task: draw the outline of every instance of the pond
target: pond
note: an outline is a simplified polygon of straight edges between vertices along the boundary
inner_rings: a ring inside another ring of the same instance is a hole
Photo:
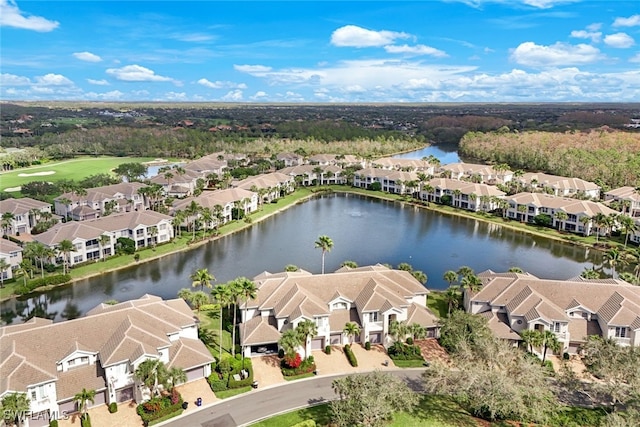
[[[217,283],[225,282],[239,276],[253,277],[263,271],[278,272],[290,263],[315,274],[321,271],[321,251],[313,246],[319,235],[328,235],[334,241],[334,248],[325,255],[326,272],[335,271],[344,260],[352,260],[361,265],[387,263],[396,266],[403,261],[409,263],[417,270],[421,270],[428,275],[427,288],[443,289],[447,286],[442,277],[444,272],[467,264],[477,272],[487,269],[503,272],[515,265],[542,278],[565,279],[579,275],[584,268],[602,265],[601,252],[530,235],[491,224],[457,216],[441,214],[412,206],[366,198],[362,196],[333,194],[319,197],[294,206],[249,228],[190,250],[75,283],[23,301],[9,300],[0,305],[3,321],[20,321],[32,314],[46,315],[57,320],[78,317],[101,302],[113,299],[121,301],[137,298],[147,293],[173,299],[180,288],[191,287],[190,275],[197,269],[206,268],[217,277]]]

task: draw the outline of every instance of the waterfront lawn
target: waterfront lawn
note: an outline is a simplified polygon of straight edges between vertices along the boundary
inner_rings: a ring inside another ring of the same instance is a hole
[[[448,317],[448,305],[446,301],[444,296],[444,292],[432,290],[427,297],[427,307],[437,316],[442,319]]]
[[[196,313],[196,314],[200,322],[199,327],[199,337],[205,344],[214,358],[218,360],[219,356],[219,342],[220,325],[219,310],[207,310]],[[232,334],[223,328],[222,333],[222,358],[231,357],[232,341]]]
[[[80,180],[88,176],[103,173],[110,173],[112,169],[123,163],[136,162],[146,162],[154,159],[147,157],[80,157],[74,159],[58,162],[50,162],[27,168],[21,168],[11,171],[2,173],[2,186],[1,190],[8,188],[18,187],[32,181],[43,181],[54,182],[63,179]],[[40,172],[49,172],[50,170],[55,174],[44,175],[19,176],[22,174],[28,175]]]

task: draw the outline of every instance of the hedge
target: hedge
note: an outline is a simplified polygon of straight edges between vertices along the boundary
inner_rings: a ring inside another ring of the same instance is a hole
[[[174,412],[168,414],[162,417],[152,420],[145,424],[147,426],[152,426],[177,416],[181,415],[183,411],[182,407],[180,405],[180,408]]]
[[[306,420],[304,421],[303,421],[293,425],[292,427],[316,427],[317,423],[313,420]]]
[[[111,402],[108,406],[108,411],[111,413],[115,413],[118,411],[118,407],[116,402]]]
[[[249,374],[247,378],[238,381],[233,378],[233,374],[240,374],[242,369],[242,360],[238,360],[234,358],[223,359],[224,364],[230,364],[230,373],[222,375],[217,371],[215,369],[208,378],[208,382],[213,392],[218,392],[230,389],[234,389],[249,386],[253,383],[254,378],[252,364],[250,358],[245,358],[244,368]]]
[[[349,362],[353,367],[357,367],[358,363],[355,355],[351,349],[351,346],[348,344],[344,346],[344,351],[347,358]]]
[[[136,411],[141,418],[145,426],[149,426],[181,414],[183,410],[182,405],[183,401],[181,397],[177,403],[168,405],[163,407],[159,410],[152,412],[147,412],[144,408],[144,403],[137,406]],[[165,397],[160,401],[166,404],[166,400],[170,401],[170,397]]]
[[[67,274],[65,275],[58,275],[48,276],[41,278],[31,280],[25,285],[21,285],[16,288],[16,293],[23,295],[28,293],[39,287],[57,285],[65,283],[71,281],[71,276]]]
[[[402,343],[397,341],[387,350],[389,357],[393,360],[425,360],[422,356],[420,347],[415,345],[410,345]]]

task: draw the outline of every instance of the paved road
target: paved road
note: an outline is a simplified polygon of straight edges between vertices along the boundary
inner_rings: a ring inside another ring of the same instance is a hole
[[[321,403],[335,398],[335,394],[331,387],[332,380],[346,375],[336,375],[296,381],[270,388],[253,390],[237,397],[221,401],[200,410],[162,424],[163,427],[233,427],[245,425],[251,422],[268,417],[272,415],[317,403]],[[405,380],[411,388],[417,391],[422,391],[422,382],[420,378],[423,369],[401,369],[392,371],[386,371]]]

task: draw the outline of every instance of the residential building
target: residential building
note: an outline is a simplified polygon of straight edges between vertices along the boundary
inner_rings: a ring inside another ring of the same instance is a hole
[[[631,285],[621,280],[608,279],[600,280],[587,280],[580,277],[568,280],[556,280],[540,279],[530,274],[510,273],[496,273],[489,270],[478,275],[483,283],[481,290],[474,294],[465,291],[464,303],[467,311],[476,314],[481,314],[490,321],[490,326],[502,336],[506,335],[516,340],[514,333],[520,334],[524,330],[552,331],[562,345],[562,352],[576,353],[589,335],[596,335],[615,340],[620,345],[640,346],[640,287]]]
[[[0,216],[9,213],[13,215],[7,227],[1,231],[9,235],[30,234],[32,229],[41,221],[49,221],[53,219],[59,222],[60,218],[53,215],[51,209],[51,204],[26,197],[24,198],[10,198],[0,201]]]
[[[440,168],[440,172],[445,172],[451,179],[464,180],[468,180],[472,182],[489,184],[492,185],[509,182],[513,179],[513,172],[509,170],[489,165],[466,163],[452,163],[450,164],[444,165]]]
[[[6,239],[0,239],[0,259],[4,259],[8,266],[6,270],[0,271],[0,275],[2,275],[3,280],[5,280],[13,278],[13,271],[18,267],[22,260],[22,247],[11,241]]]
[[[258,192],[262,190],[266,192],[262,197],[265,202],[270,202],[294,191],[295,185],[295,181],[294,177],[278,172],[274,172],[255,176],[252,176],[242,180],[232,182],[231,186],[235,188],[240,188],[251,191]]]
[[[135,243],[135,249],[169,242],[173,237],[172,217],[150,210],[115,214],[97,219],[78,222],[74,221],[57,224],[46,232],[33,236],[35,240],[51,248],[57,248],[61,241],[68,240],[74,244],[74,249],[71,253],[68,261],[70,266],[88,261],[102,259],[115,254],[117,239],[121,237],[132,239]],[[58,254],[55,263],[61,263],[63,254]]]
[[[636,189],[635,187],[625,186],[607,191],[604,195],[604,201],[607,202],[615,201],[621,204],[622,212],[632,217],[636,218],[640,217],[640,189]]]
[[[509,204],[506,217],[524,222],[534,222],[536,215],[546,214],[551,218],[553,226],[561,230],[589,235],[598,228],[593,219],[597,214],[610,215],[615,215],[619,213],[601,203],[565,197],[556,196],[544,193],[529,193],[525,192],[505,197]],[[567,214],[567,219],[559,219],[556,214],[561,211]],[[596,230],[601,233],[601,230]]]
[[[206,347],[198,338],[197,321],[188,305],[181,299],[163,300],[157,296],[145,295],[138,299],[114,305],[102,304],[89,311],[85,317],[56,323],[48,319],[34,318],[23,324],[0,327],[0,397],[13,393],[27,393],[32,414],[28,421],[30,427],[48,426],[50,419],[59,418],[77,411],[73,396],[84,389],[96,391],[94,402],[88,402],[91,407],[113,402],[144,401],[150,397],[149,390],[135,378],[134,372],[145,360],[161,360],[168,368],[177,367],[186,371],[188,382],[207,377],[211,372],[210,366],[214,359]]]
[[[212,227],[229,222],[232,218],[232,210],[237,204],[248,214],[258,210],[258,194],[241,188],[231,188],[222,190],[206,191],[199,196],[176,200],[173,205],[173,213],[179,210],[187,211],[192,202],[196,202],[198,206],[212,210],[214,219],[210,225]],[[202,214],[198,212],[197,217],[202,218]],[[221,215],[219,219],[214,217],[217,214]],[[189,220],[188,217],[185,222]]]
[[[391,193],[402,194],[412,194],[418,192],[420,183],[416,172],[410,172],[384,169],[374,168],[366,168],[361,170],[355,171],[353,187],[368,188],[374,183],[380,183],[382,191]]]
[[[423,185],[419,195],[420,199],[437,203],[444,203],[443,196],[449,196],[452,206],[463,209],[474,211],[490,211],[499,208],[496,198],[503,198],[506,194],[494,186],[453,179],[443,178],[433,178],[428,183]]]
[[[149,180],[152,184],[157,184],[161,186],[163,193],[167,196],[171,196],[180,198],[192,195],[197,187],[198,179],[205,179],[203,173],[187,169],[188,165],[184,167],[184,173],[173,170],[170,176],[163,174],[156,175]]]
[[[224,153],[220,152],[221,153],[213,153],[190,162],[183,166],[186,171],[196,172],[202,178],[206,178],[207,175],[214,174],[220,177],[224,173],[228,166],[228,161]]]
[[[572,197],[579,196],[583,198],[588,198],[599,199],[600,195],[600,188],[597,184],[577,178],[571,178],[541,173],[524,173],[523,175],[513,179],[526,186],[533,191],[549,192],[551,194],[558,196],[568,196]]]
[[[323,154],[322,154],[319,154],[308,157],[308,162],[313,165],[319,165],[323,166],[332,165],[337,165],[343,167],[349,166],[353,166],[366,167],[366,161],[362,158],[358,156],[352,155]]]
[[[117,184],[86,189],[86,194],[80,194],[73,192],[67,192],[54,199],[54,203],[55,213],[65,218],[69,218],[78,221],[98,218],[112,213],[127,212],[145,210],[149,208],[149,203],[139,191],[148,186],[138,182],[123,182]]]
[[[266,272],[254,278],[257,288],[257,297],[241,305],[242,323],[239,328],[244,354],[250,356],[277,351],[279,338],[284,331],[294,328],[303,320],[316,322],[318,333],[306,345],[306,351],[323,349],[327,345],[341,345],[349,342],[343,331],[347,322],[355,322],[362,332],[354,338],[355,342],[381,343],[387,346],[394,342],[388,331],[391,321],[405,321],[409,324],[418,323],[426,328],[429,336],[438,336],[438,320],[426,306],[428,290],[408,272],[390,269],[380,264],[353,269],[343,268],[334,273],[315,275],[305,271],[277,273],[273,274]]]
[[[285,167],[290,167],[302,165],[305,163],[303,156],[296,153],[280,153],[276,156],[276,160],[283,163]]]
[[[343,174],[343,170],[340,166],[334,165],[316,165],[306,164],[304,165],[288,167],[280,170],[278,172],[294,177],[295,181],[302,186],[309,186],[317,184],[321,185],[340,184],[346,183],[346,179]]]
[[[640,245],[640,219],[635,219],[636,229],[629,237],[629,240],[639,245]]]
[[[400,158],[386,157],[374,160],[371,162],[371,166],[377,168],[392,170],[415,171],[424,173],[428,175],[435,175],[435,166],[426,161],[418,159],[408,159]]]

